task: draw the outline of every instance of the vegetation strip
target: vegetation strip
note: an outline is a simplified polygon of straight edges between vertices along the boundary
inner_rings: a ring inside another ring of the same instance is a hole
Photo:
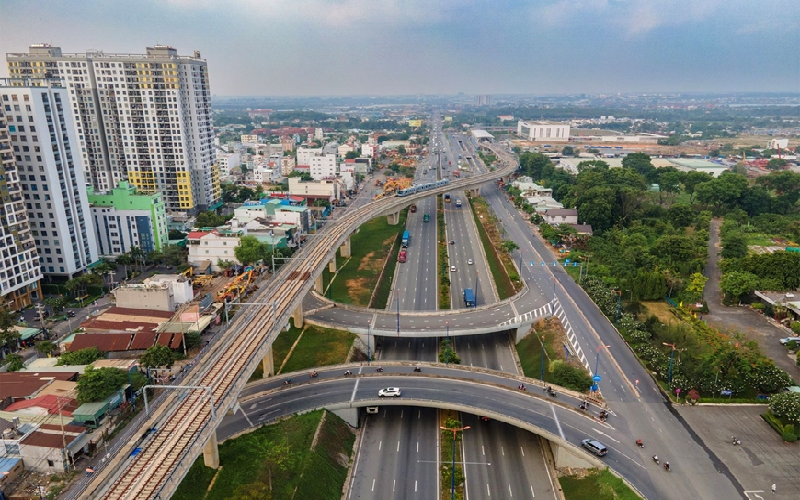
[[[441,430],[440,443],[440,457],[441,463],[440,467],[441,495],[440,500],[450,500],[453,483],[455,487],[454,499],[459,500],[464,500],[464,489],[465,479],[462,458],[462,439],[463,431],[457,431],[455,435],[451,429],[458,429],[462,427],[462,423],[458,418],[458,412],[450,410],[439,410],[439,418]],[[450,473],[453,469],[453,456],[455,456],[455,477]],[[452,449],[455,444],[455,451]]]
[[[333,301],[362,306],[368,306],[378,282],[380,271],[386,264],[393,242],[405,229],[406,210],[401,210],[398,225],[389,225],[386,217],[377,217],[363,224],[358,232],[350,236],[351,259],[339,269],[335,279],[331,279],[329,290],[329,296]]]
[[[449,265],[448,252],[448,242],[446,238],[446,231],[443,196],[438,194],[437,199],[437,245],[439,272],[437,273],[439,278],[439,309],[450,309],[451,302],[450,293]]]
[[[625,484],[623,480],[617,477],[607,469],[602,470],[590,469],[583,475],[576,475],[562,476],[558,478],[562,488],[565,500],[639,500],[642,498]]]
[[[492,240],[487,233],[486,225],[493,224],[491,217],[486,209],[486,202],[481,198],[468,197],[477,229],[484,248],[489,267],[495,282],[499,299],[503,300],[514,295],[522,286],[518,273],[508,253],[504,251],[499,252],[496,246],[503,245],[499,240],[499,232],[496,236],[497,241]],[[478,215],[484,215],[483,220]],[[497,232],[495,227],[493,233]]]
[[[390,296],[393,279],[398,260],[402,237],[402,232],[398,231],[397,235],[391,248],[387,259],[379,277],[369,305],[370,308],[383,309],[387,307]],[[406,219],[407,212],[403,209],[403,215],[400,219]]]

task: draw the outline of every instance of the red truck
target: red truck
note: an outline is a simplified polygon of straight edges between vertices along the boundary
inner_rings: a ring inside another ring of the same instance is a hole
[[[405,263],[406,261],[406,251],[405,249],[401,249],[399,253],[399,262],[401,263]]]

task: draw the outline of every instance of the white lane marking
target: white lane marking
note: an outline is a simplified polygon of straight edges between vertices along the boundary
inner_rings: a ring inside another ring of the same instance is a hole
[[[416,446],[416,452],[419,453],[419,441],[417,441]]]
[[[352,403],[354,400],[360,381],[360,378],[356,380],[356,384],[354,386],[353,393],[352,391],[350,402]]]
[[[532,496],[532,498],[535,498],[535,495],[532,484],[530,487]]]
[[[374,491],[375,485],[375,481],[377,480],[373,479],[372,486],[371,492],[372,491]]]
[[[565,439],[565,437],[560,423],[556,414],[555,407],[551,402],[551,405],[553,416],[559,432],[561,439]]]
[[[520,447],[521,453],[523,457],[525,456],[523,447],[521,445]]]
[[[509,483],[508,487],[509,491],[509,497],[513,497],[512,488],[511,490],[511,486]]]
[[[591,429],[596,432],[598,434],[602,435],[611,440],[617,443],[621,442],[608,435],[594,428]]]
[[[398,452],[399,454],[400,442],[401,441],[398,441],[397,446],[396,452]]]
[[[488,483],[486,484],[487,490],[487,497],[491,497],[490,488],[489,489],[489,485]]]

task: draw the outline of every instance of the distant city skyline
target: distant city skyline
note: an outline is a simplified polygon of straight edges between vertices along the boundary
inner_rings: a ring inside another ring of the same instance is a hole
[[[71,54],[97,49],[108,53],[145,53],[145,47],[167,43],[186,56],[197,50],[208,62],[212,94],[223,96],[404,95],[423,94],[546,94],[660,92],[765,92],[800,91],[800,34],[795,21],[800,18],[800,2],[789,0],[507,0],[226,0],[140,0],[133,9],[130,3],[117,0],[65,0],[60,2],[0,0],[0,52],[27,52],[30,44],[50,43]],[[0,76],[9,75],[4,61]]]

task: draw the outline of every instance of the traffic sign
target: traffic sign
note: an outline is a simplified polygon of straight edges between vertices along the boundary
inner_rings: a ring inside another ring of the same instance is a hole
[[[597,384],[593,384],[590,388],[591,391],[593,392],[597,392],[599,388]]]
[[[592,378],[593,381],[596,382],[600,382],[601,380],[601,376],[599,375],[594,375]]]

